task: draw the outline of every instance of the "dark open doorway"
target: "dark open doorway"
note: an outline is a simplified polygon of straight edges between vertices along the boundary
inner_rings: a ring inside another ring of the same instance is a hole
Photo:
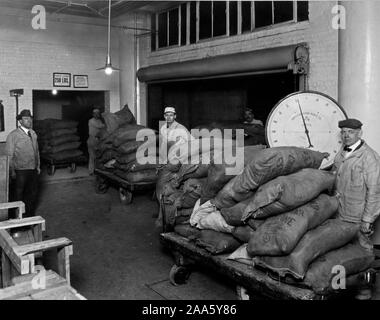
[[[102,111],[104,111],[104,106],[109,104],[105,103],[106,95],[106,91],[59,91],[54,95],[51,90],[33,90],[33,108],[34,120],[42,120],[50,118],[65,120],[73,120],[78,122],[78,133],[82,142],[80,149],[87,154],[87,147],[86,143],[88,136],[88,121],[92,115],[92,110],[94,106],[99,106]]]
[[[163,120],[163,110],[166,105],[174,106],[177,111],[177,120],[188,128],[193,128],[198,125],[214,121],[232,121],[239,120],[245,107],[253,108],[256,118],[265,122],[271,110],[278,101],[288,94],[299,90],[299,77],[290,72],[283,72],[281,73],[275,73],[234,77],[219,78],[202,80],[184,81],[150,84],[148,87],[148,126],[157,130],[159,120]]]

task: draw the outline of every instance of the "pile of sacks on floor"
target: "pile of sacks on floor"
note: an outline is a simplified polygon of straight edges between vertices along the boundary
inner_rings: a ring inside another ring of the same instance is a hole
[[[190,174],[188,165],[167,168],[160,176],[158,182],[165,181],[165,185],[158,190],[161,194],[160,222],[164,221],[166,226],[173,227],[175,232],[193,241],[213,254],[232,253],[228,258],[262,269],[279,279],[294,284],[311,288],[315,292],[324,294],[333,290],[331,284],[336,266],[343,266],[348,283],[355,283],[362,279],[361,272],[369,268],[374,259],[374,255],[360,246],[357,241],[358,225],[342,221],[337,217],[338,199],[330,194],[335,182],[335,174],[318,169],[327,154],[297,147],[281,147],[262,149],[256,147],[245,147],[244,167],[241,173],[234,176],[225,174],[226,165],[209,165],[207,169],[193,168]],[[201,176],[193,176],[202,172]]]
[[[127,104],[119,111],[114,113],[106,112],[102,114],[105,123],[105,127],[98,134],[99,142],[96,151],[96,168],[113,172],[116,175],[132,183],[147,182],[155,182],[157,178],[158,156],[154,155],[149,158],[149,163],[143,164],[137,153],[138,148],[146,141],[136,141],[136,135],[142,129],[147,129],[146,127],[136,124],[135,118],[129,109]],[[157,134],[151,130],[150,135],[145,137],[153,144],[157,145]],[[145,144],[146,148],[149,145]]]
[[[34,122],[34,129],[38,136],[39,149],[41,157],[59,161],[75,158],[83,155],[83,151],[79,149],[81,145],[80,138],[77,133],[78,122],[55,119],[46,119],[44,120],[38,120]]]

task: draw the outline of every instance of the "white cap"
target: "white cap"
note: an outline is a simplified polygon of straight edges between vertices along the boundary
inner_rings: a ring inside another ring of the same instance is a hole
[[[169,112],[173,113],[177,113],[176,112],[174,107],[165,107],[164,112],[164,114]]]

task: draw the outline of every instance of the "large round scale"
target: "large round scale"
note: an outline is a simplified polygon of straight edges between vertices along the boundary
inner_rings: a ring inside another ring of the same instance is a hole
[[[335,156],[339,151],[342,144],[338,122],[348,118],[342,107],[333,99],[327,95],[316,91],[303,91],[290,94],[278,102],[272,110],[268,118],[265,131],[267,144],[271,147],[284,146],[291,146],[307,148],[322,152],[327,152],[331,155],[321,163],[321,169],[329,167],[333,163]]]

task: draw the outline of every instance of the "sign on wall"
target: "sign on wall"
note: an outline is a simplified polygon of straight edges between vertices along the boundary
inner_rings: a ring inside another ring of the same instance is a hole
[[[73,75],[73,80],[74,88],[88,88],[88,76],[86,75]]]
[[[53,86],[56,87],[70,87],[71,85],[71,74],[69,73],[53,73]]]

